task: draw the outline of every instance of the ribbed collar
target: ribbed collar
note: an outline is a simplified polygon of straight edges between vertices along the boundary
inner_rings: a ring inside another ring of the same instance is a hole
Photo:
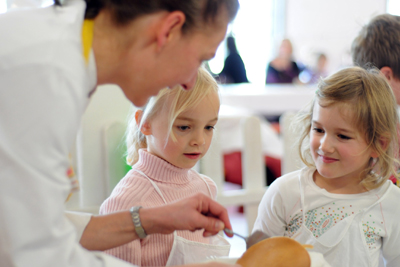
[[[171,164],[163,159],[156,156],[150,153],[145,149],[139,149],[139,159],[133,168],[140,170],[146,174],[150,178],[157,181],[162,182],[176,184],[184,184],[190,182],[193,178],[190,174],[190,169],[185,169],[179,168]]]

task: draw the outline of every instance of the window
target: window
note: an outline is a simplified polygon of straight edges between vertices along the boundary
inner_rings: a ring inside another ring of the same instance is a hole
[[[3,13],[5,13],[7,10],[7,2],[4,0],[1,1],[1,0],[0,1],[0,14]]]
[[[396,0],[387,0],[387,13],[389,13],[393,15],[400,15],[400,1]]]
[[[244,62],[246,68],[247,76],[250,82],[256,84],[264,85],[266,76],[266,68],[269,61],[273,59],[276,46],[279,39],[283,38],[284,32],[284,1],[274,0],[240,0],[240,9],[236,18],[230,26],[228,30],[228,35],[231,34],[235,37],[237,48]],[[223,42],[218,49],[215,58],[209,61],[210,70],[214,73],[219,73],[222,69],[224,64],[224,60],[227,55],[227,51],[225,42]]]
[[[0,13],[4,13],[12,9],[28,7],[44,7],[52,5],[54,3],[53,0],[0,0]]]

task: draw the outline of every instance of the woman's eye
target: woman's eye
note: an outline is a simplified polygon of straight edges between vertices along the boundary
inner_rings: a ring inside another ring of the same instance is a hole
[[[178,129],[182,131],[188,130],[189,128],[189,126],[177,126]]]
[[[344,135],[339,134],[338,136],[340,139],[349,140],[352,138]]]

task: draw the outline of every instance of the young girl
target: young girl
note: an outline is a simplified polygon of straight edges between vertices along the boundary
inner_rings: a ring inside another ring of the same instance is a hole
[[[289,236],[304,244],[314,245],[314,251],[322,253],[327,261],[333,266],[400,266],[400,206],[398,202],[400,198],[400,189],[387,180],[389,176],[396,173],[397,159],[397,119],[396,104],[391,88],[378,70],[364,70],[358,67],[352,67],[340,71],[327,78],[320,81],[312,107],[306,114],[299,115],[302,123],[307,124],[299,141],[299,147],[303,162],[307,165],[304,169],[290,173],[279,178],[269,187],[260,204],[257,218],[253,231],[261,230],[272,236]]]
[[[150,207],[159,206],[201,192],[215,199],[217,192],[216,184],[209,178],[198,173],[191,169],[207,152],[212,141],[214,127],[217,122],[220,104],[217,84],[211,75],[204,69],[200,68],[195,86],[191,91],[184,91],[180,87],[162,90],[157,96],[152,98],[143,110],[138,110],[132,117],[127,134],[128,162],[133,168],[117,185],[108,199],[101,205],[100,213],[103,214],[126,209],[136,206]],[[108,253],[139,266],[170,266],[203,261],[210,256],[228,256],[230,247],[229,243],[218,235],[214,237],[203,237],[203,230],[193,232],[187,231],[177,231],[169,235],[156,234],[107,251]]]

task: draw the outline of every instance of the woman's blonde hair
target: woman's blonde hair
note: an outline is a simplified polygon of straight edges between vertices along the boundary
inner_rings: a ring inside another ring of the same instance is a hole
[[[312,160],[309,141],[314,105],[318,104],[324,107],[337,104],[346,104],[353,112],[353,122],[364,138],[367,144],[379,155],[375,163],[371,158],[364,177],[360,177],[364,186],[368,189],[378,188],[392,175],[397,176],[397,169],[399,165],[398,156],[399,149],[397,132],[398,123],[397,104],[390,86],[385,78],[377,68],[371,68],[366,70],[359,67],[352,67],[343,69],[328,77],[320,80],[316,94],[310,108],[307,112],[299,112],[296,118],[297,124],[301,129],[298,129],[301,134],[298,141],[298,147],[301,159],[303,163],[310,167],[316,166]]]
[[[171,89],[167,88],[161,90],[157,96],[152,97],[144,108],[140,122],[138,126],[135,119],[135,111],[130,117],[126,134],[127,155],[126,159],[128,164],[132,166],[137,162],[139,157],[138,152],[140,148],[147,148],[146,136],[140,131],[143,124],[156,116],[163,111],[168,110],[168,120],[169,134],[171,135],[173,142],[177,140],[171,131],[174,121],[180,114],[188,109],[196,106],[207,96],[211,93],[214,92],[218,94],[218,84],[208,71],[200,66],[194,87],[188,91],[183,90],[180,85]],[[163,107],[169,107],[166,109]]]

